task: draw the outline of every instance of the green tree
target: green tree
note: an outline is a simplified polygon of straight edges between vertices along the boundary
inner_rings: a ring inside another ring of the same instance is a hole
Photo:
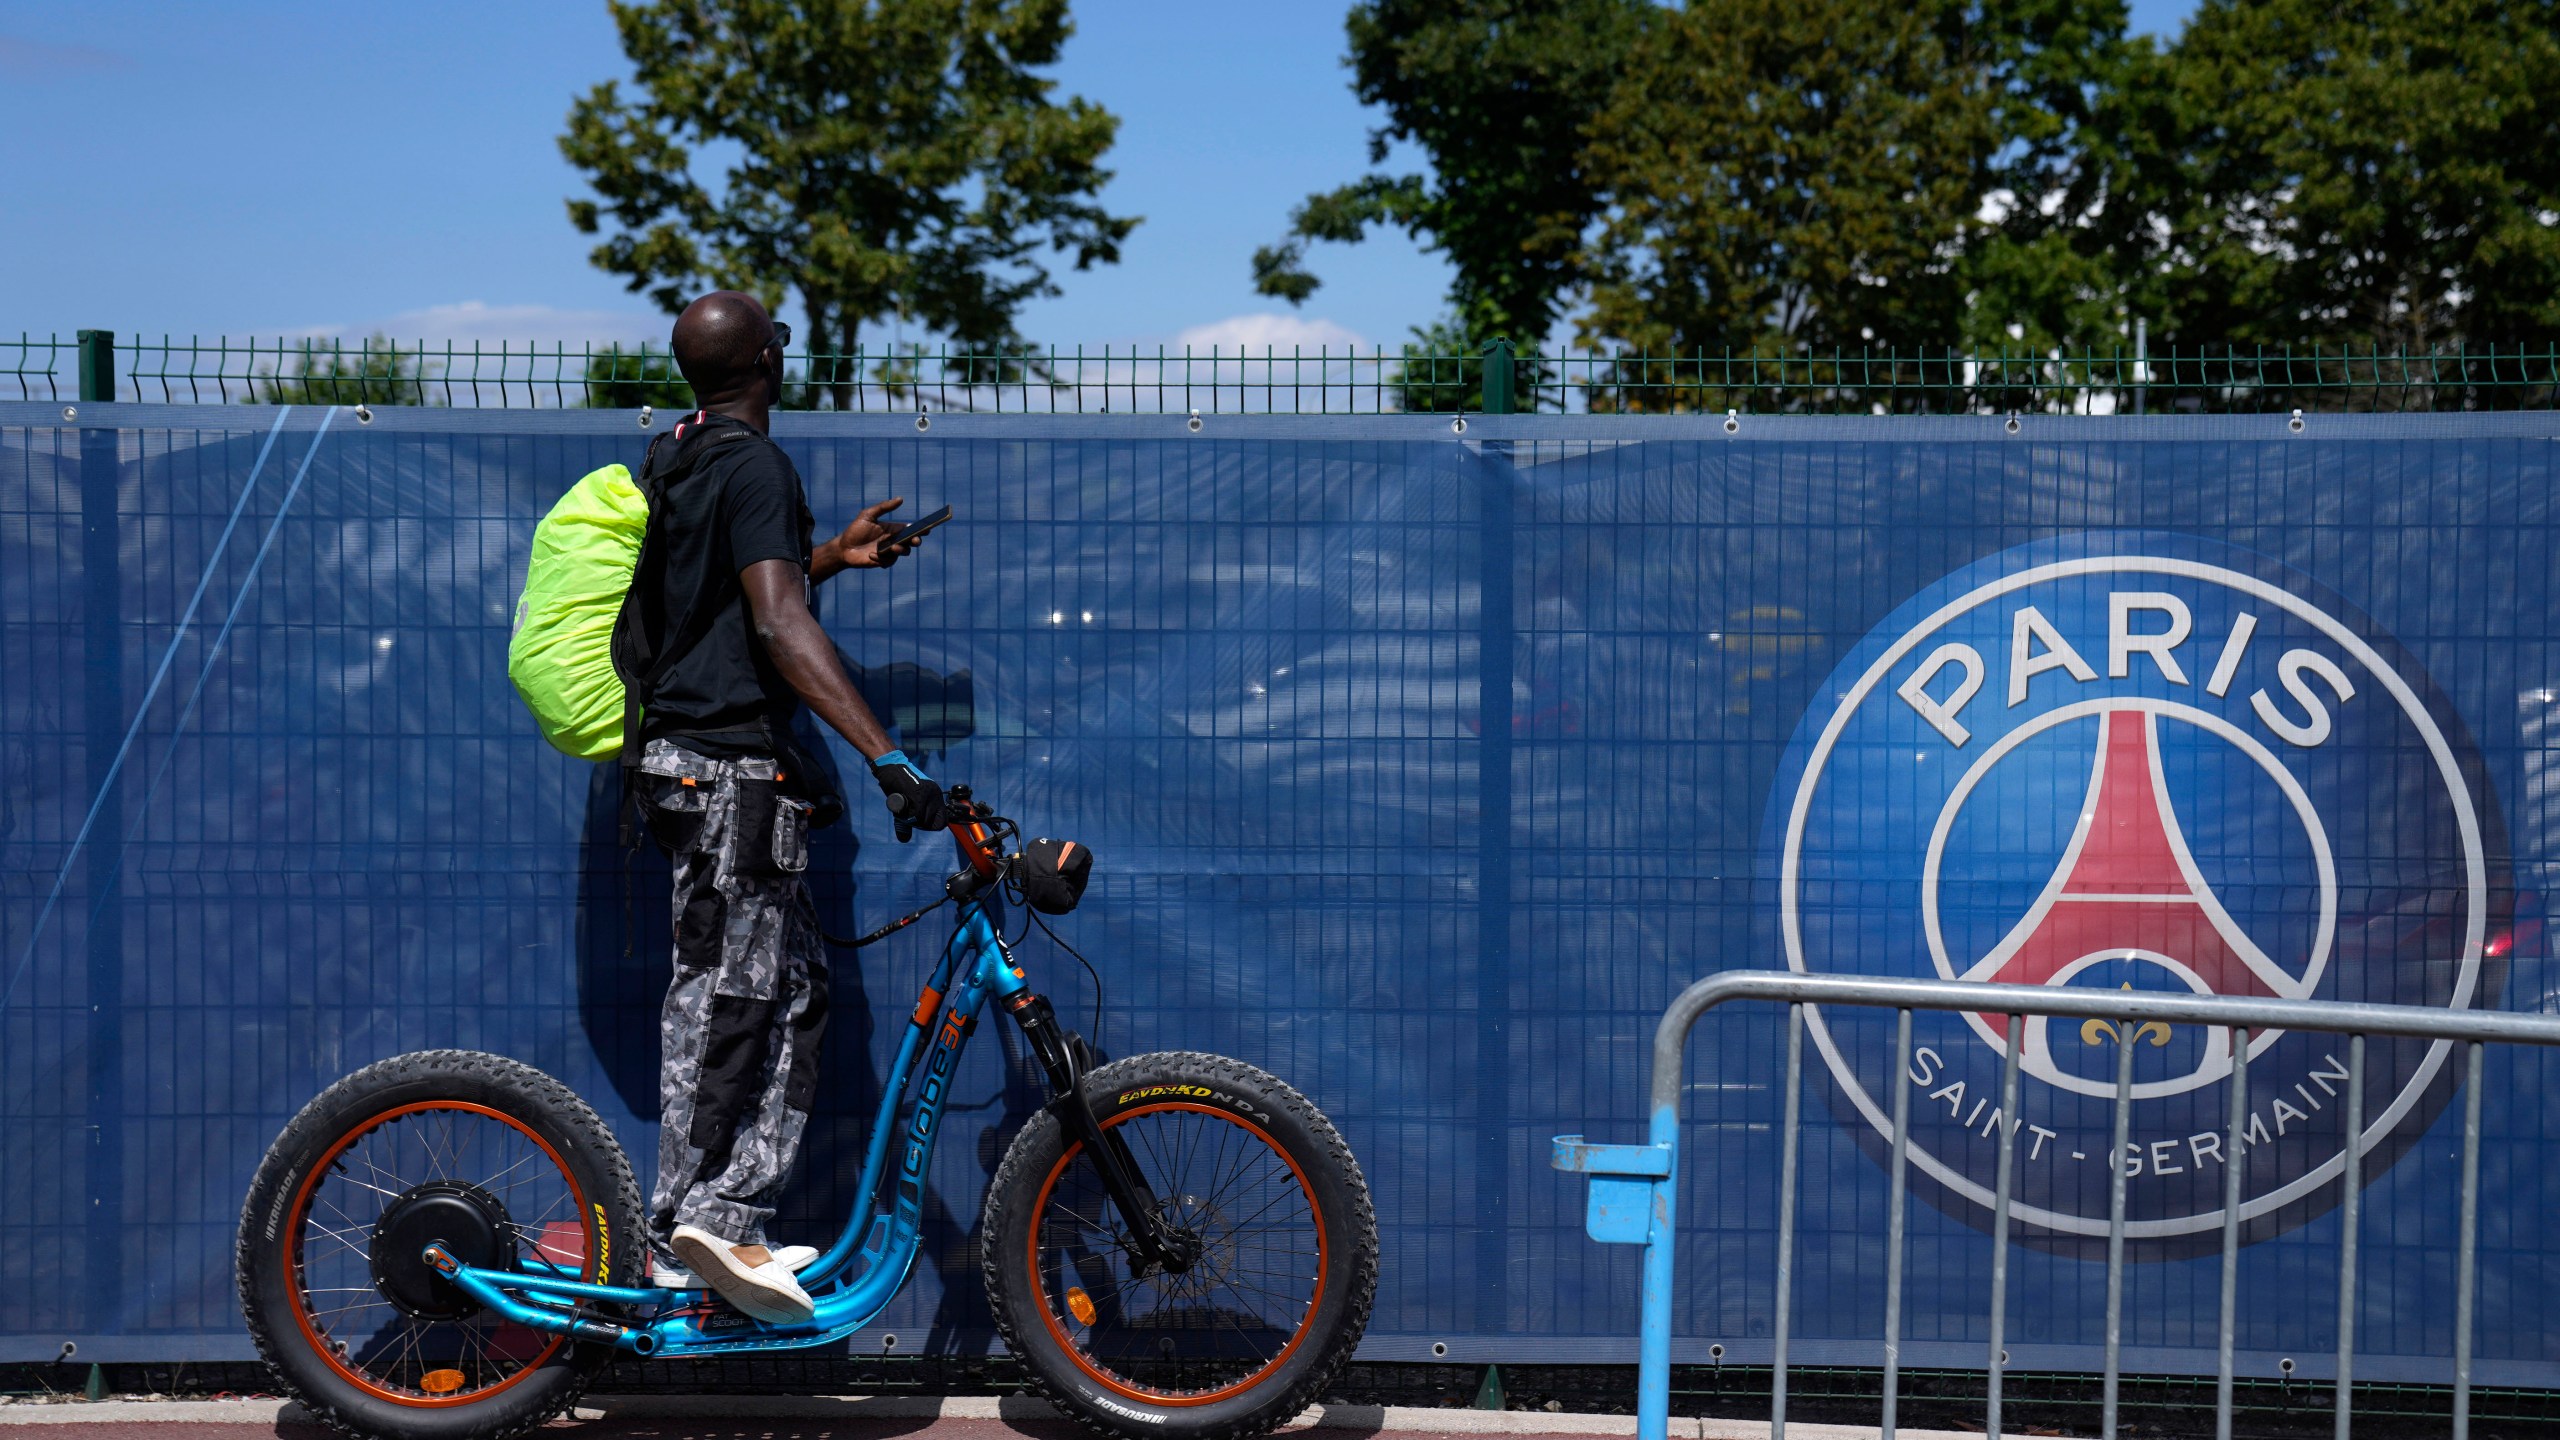
[[[1114,261],[1136,218],[1111,216],[1094,199],[1111,174],[1099,164],[1117,132],[1117,117],[1080,97],[1057,103],[1036,68],[1054,63],[1071,29],[1065,0],[617,0],[611,7],[638,84],[633,98],[608,81],[576,100],[560,147],[587,176],[596,198],[569,201],[570,220],[587,234],[615,227],[590,259],[673,313],[705,287],[741,288],[774,304],[796,293],[812,351],[853,352],[863,326],[895,313],[978,350],[1017,350],[1016,316],[1026,301],[1058,292],[1043,253],[1068,256],[1077,270]],[[731,157],[716,186],[696,172],[702,150]],[[821,375],[839,407],[850,404],[854,376]]]
[[[634,409],[644,406],[674,410],[695,409],[695,393],[677,370],[670,354],[644,346],[634,352],[613,344],[588,356],[580,404],[583,408]]]
[[[1403,345],[1386,399],[1397,411],[1481,413],[1484,409],[1484,364],[1480,352],[1456,317],[1445,315],[1412,331],[1412,339]],[[1519,398],[1523,409],[1545,375],[1540,369]],[[1533,358],[1514,366],[1515,372],[1537,368]]]
[[[1905,349],[2004,339],[2014,306],[2025,304],[2042,329],[2084,330],[2105,319],[2112,292],[2094,261],[2047,280],[2104,182],[2082,162],[2095,97],[2127,64],[2122,0],[1927,0],[1912,6],[1876,6],[1857,0],[1699,0],[1682,10],[1655,10],[1594,130],[1587,161],[1609,204],[1590,257],[1591,301],[1582,338],[1654,355],[1728,351],[1763,361],[1761,371],[1833,387],[1915,378],[1881,366],[1842,373],[1813,359],[1832,350]],[[1691,368],[1698,404],[1722,404],[1713,373]]]
[[[2407,353],[2547,340],[2560,330],[2560,43],[2560,0],[2206,0],[2160,67],[2166,82],[2127,98],[2129,149],[2149,224],[2128,237],[2121,265],[2156,334],[2184,347],[2318,344]]]
[[[1416,141],[1430,159],[1430,175],[1372,173],[1348,185],[1310,197],[1293,212],[1286,239],[1256,252],[1252,266],[1257,291],[1301,304],[1320,284],[1304,263],[1311,241],[1357,242],[1374,226],[1394,226],[1449,257],[1455,268],[1448,319],[1416,334],[1424,346],[1465,348],[1504,335],[1528,349],[1542,343],[1579,276],[1583,237],[1599,209],[1597,190],[1580,162],[1589,122],[1604,102],[1641,24],[1647,0],[1366,0],[1352,8],[1347,23],[1354,90],[1363,103],[1383,107],[1387,121],[1370,135],[1370,164],[1384,165],[1394,141]]]
[[[422,350],[404,347],[377,333],[359,342],[352,352],[335,339],[303,342],[288,362],[280,355],[278,365],[258,367],[251,387],[256,403],[303,405],[423,405],[431,403],[429,388],[436,378],[436,369],[424,361]]]

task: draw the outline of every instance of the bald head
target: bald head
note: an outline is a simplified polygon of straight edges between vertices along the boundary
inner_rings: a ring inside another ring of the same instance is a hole
[[[696,299],[681,313],[673,329],[672,346],[676,364],[702,404],[711,405],[763,389],[765,377],[759,373],[760,362],[774,335],[774,323],[762,303],[754,296],[734,291],[717,291]]]

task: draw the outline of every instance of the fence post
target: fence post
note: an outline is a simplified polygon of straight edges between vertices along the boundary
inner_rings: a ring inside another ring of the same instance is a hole
[[[2147,317],[2136,317],[2134,324],[2135,371],[2134,377],[2134,413],[2138,416],[2147,414],[2147,391],[2149,379],[2147,336]]]
[[[126,612],[144,612],[142,597],[128,593],[122,568],[120,429],[103,411],[84,411],[76,431],[79,461],[82,689],[86,793],[92,797],[85,828],[98,838],[124,835],[130,783],[119,784],[124,748],[134,737],[127,727],[124,653],[128,638]],[[85,1023],[86,1188],[93,1203],[85,1226],[85,1252],[79,1287],[86,1295],[89,1333],[104,1335],[123,1333],[122,1286],[130,1234],[122,1217],[127,1155],[120,1132],[125,1113],[125,1013],[121,1004],[91,1004]],[[90,996],[120,996],[126,972],[126,906],[115,892],[124,862],[122,848],[94,838],[81,856],[86,911],[85,993]],[[82,400],[112,400],[112,384],[92,388],[92,340],[105,332],[80,332]],[[111,358],[99,368],[112,375]]]
[[[1507,338],[1498,337],[1486,344],[1482,352],[1484,364],[1483,386],[1484,398],[1484,413],[1491,415],[1506,415],[1515,413],[1516,354],[1512,344]]]
[[[77,332],[79,401],[84,402],[112,402],[116,400],[114,338],[112,330],[82,329]]]

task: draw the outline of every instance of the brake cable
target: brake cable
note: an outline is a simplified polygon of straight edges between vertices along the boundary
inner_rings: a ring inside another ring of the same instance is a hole
[[[951,897],[947,894],[932,903],[857,938],[846,939],[827,933],[822,927],[817,931],[826,945],[842,949],[857,949],[874,944],[916,923],[935,910],[948,903]]]
[[[822,927],[817,929],[824,944],[840,949],[859,949],[876,943],[914,924],[954,898],[947,888],[941,898],[896,920],[854,939],[847,939],[830,934]],[[989,827],[989,848],[998,848],[1008,839],[1018,839],[1019,831],[1012,821],[1003,817],[983,815],[973,818]]]

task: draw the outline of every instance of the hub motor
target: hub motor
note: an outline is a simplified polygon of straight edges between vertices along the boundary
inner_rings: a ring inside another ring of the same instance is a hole
[[[368,1251],[373,1284],[389,1302],[407,1315],[436,1320],[460,1320],[481,1310],[478,1302],[430,1266],[423,1257],[427,1246],[439,1244],[464,1265],[479,1268],[512,1269],[517,1255],[505,1207],[485,1189],[460,1180],[439,1179],[415,1185],[385,1207],[374,1227]]]

